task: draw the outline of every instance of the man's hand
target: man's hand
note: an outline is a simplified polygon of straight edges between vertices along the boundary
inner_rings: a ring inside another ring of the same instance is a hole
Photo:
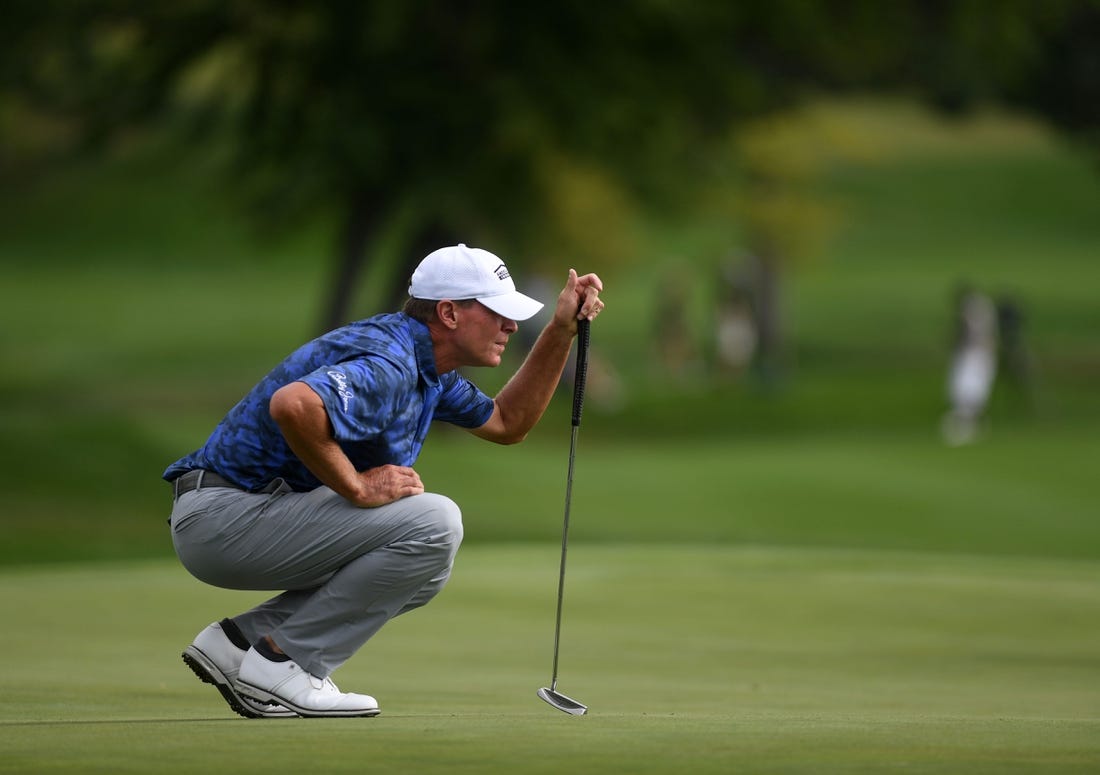
[[[585,318],[591,321],[601,312],[605,305],[598,295],[604,289],[600,278],[594,273],[578,276],[575,270],[570,269],[567,283],[558,298],[554,316],[554,322],[575,333],[577,320]]]
[[[359,473],[360,485],[360,494],[352,501],[359,507],[375,507],[384,505],[409,496],[424,493],[424,487],[417,472],[411,468],[388,464]]]

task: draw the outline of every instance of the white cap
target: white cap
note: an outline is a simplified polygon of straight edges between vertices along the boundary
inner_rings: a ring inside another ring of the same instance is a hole
[[[487,251],[460,244],[435,250],[424,258],[413,273],[408,293],[411,297],[429,300],[460,300],[475,299],[485,306],[506,318],[516,321],[528,320],[542,308],[543,304],[517,291],[506,266],[501,259]]]

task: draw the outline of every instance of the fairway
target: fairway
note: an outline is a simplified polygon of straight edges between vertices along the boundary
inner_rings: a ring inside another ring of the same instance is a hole
[[[259,594],[214,590],[191,579],[172,561],[9,569],[0,574],[0,611],[9,625],[0,635],[4,700],[0,708],[0,772],[370,772],[389,773],[1064,772],[1096,771],[1100,763],[1100,571],[1093,562],[798,548],[578,545],[570,554],[559,688],[591,706],[589,717],[558,714],[534,696],[549,681],[557,552],[555,546],[500,545],[463,548],[451,586],[430,607],[394,621],[335,676],[344,689],[375,693],[384,708],[379,719],[256,721],[238,718],[184,667],[178,654],[196,630],[259,599]]]

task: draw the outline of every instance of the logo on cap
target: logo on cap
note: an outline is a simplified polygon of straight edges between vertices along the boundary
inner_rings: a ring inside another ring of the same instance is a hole
[[[493,270],[497,277],[502,281],[510,278],[510,274],[507,269],[504,263],[502,263],[494,270]]]

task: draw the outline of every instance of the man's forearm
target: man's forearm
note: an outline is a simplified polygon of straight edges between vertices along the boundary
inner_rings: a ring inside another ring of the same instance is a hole
[[[343,496],[353,501],[360,498],[362,484],[353,465],[333,438],[329,421],[322,402],[315,392],[303,383],[293,383],[276,392],[272,399],[270,409],[273,418],[279,426],[292,451],[321,482]]]
[[[519,441],[535,426],[545,411],[554,393],[566,363],[575,332],[555,321],[551,321],[544,329],[522,365],[497,395],[495,399],[510,440]]]
[[[312,389],[303,383],[292,383],[275,392],[271,400],[270,411],[294,454],[322,483],[351,502],[362,507],[380,506],[408,496],[425,492],[417,471],[409,467],[386,464],[359,472],[333,437],[331,424],[322,401]]]

